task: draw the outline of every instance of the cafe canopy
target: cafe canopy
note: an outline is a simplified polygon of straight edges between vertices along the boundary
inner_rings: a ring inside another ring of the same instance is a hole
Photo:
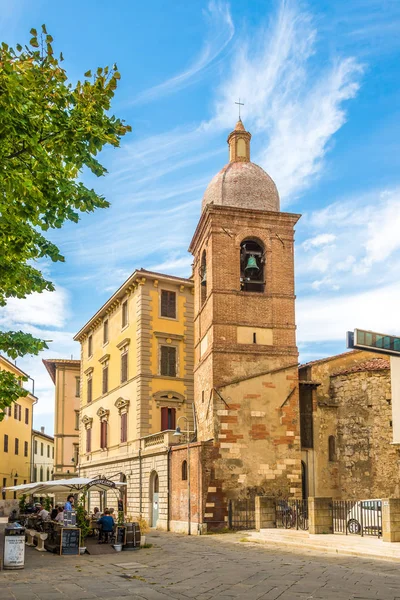
[[[5,491],[15,492],[19,495],[27,494],[42,495],[60,493],[75,493],[89,491],[94,491],[103,492],[112,489],[116,490],[124,488],[127,484],[124,482],[117,482],[102,478],[72,478],[68,479],[53,480],[44,482],[38,482],[2,488]]]

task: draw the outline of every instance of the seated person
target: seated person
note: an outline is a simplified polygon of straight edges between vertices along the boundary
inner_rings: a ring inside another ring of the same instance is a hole
[[[97,519],[101,517],[101,513],[98,507],[95,507],[94,510],[92,517]]]
[[[41,505],[37,508],[39,508],[38,513],[38,519],[45,521],[49,520],[49,511],[48,511]]]
[[[59,507],[57,504],[51,511],[50,516],[51,520],[55,520],[57,515],[59,511]]]
[[[112,533],[114,525],[114,520],[112,516],[110,516],[108,509],[105,509],[104,514],[97,522],[101,527],[99,536],[100,538],[99,543],[103,543],[103,539],[107,544],[110,533]]]
[[[64,510],[62,506],[58,507],[58,512],[54,520],[57,522],[63,523],[64,521]]]

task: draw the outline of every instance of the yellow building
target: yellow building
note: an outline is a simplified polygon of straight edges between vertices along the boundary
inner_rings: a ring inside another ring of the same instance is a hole
[[[45,433],[45,428],[42,426],[40,431],[34,430],[32,432],[32,443],[33,447],[32,460],[32,473],[31,478],[33,482],[40,481],[48,481],[53,478],[54,464],[54,437],[51,436]]]
[[[33,407],[38,399],[30,392],[27,396],[19,398],[13,405],[6,410],[6,415],[0,423],[0,468],[1,488],[31,482],[32,438]],[[18,378],[29,376],[4,357],[0,356],[0,369],[13,373]],[[8,513],[9,507],[7,501],[14,499],[14,492],[2,492],[2,499],[0,503],[0,512]],[[22,381],[20,385],[26,385]]]
[[[55,386],[55,406],[54,439],[55,452],[54,461],[54,479],[62,479],[77,476],[77,470],[79,439],[80,384],[80,361],[71,359],[44,359],[43,362]]]
[[[193,284],[191,280],[142,270],[138,270],[128,279],[77,334],[74,339],[81,343],[81,417],[79,469],[81,476],[100,476],[127,481],[127,513],[134,515],[143,514],[154,525],[165,526],[167,522],[167,499],[165,495],[158,500],[159,489],[167,490],[167,456],[169,441],[180,415],[187,417],[193,430]],[[116,505],[116,499],[110,492],[108,500],[93,495],[92,504]],[[157,511],[151,510],[156,503]],[[158,502],[153,502],[155,493]]]

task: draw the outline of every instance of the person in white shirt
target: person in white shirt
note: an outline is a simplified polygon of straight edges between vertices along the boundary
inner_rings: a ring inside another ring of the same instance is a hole
[[[59,507],[58,509],[58,513],[56,517],[55,516],[55,521],[57,522],[61,522],[61,524],[64,520],[64,511],[63,507]]]
[[[44,509],[42,505],[40,505],[38,515],[38,524],[40,524],[44,522],[45,521],[49,520],[49,512],[45,509]]]

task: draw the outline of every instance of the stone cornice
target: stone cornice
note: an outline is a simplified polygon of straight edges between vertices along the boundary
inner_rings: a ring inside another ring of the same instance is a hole
[[[121,350],[122,349],[130,344],[130,338],[124,338],[122,341],[117,344],[117,348]]]
[[[116,408],[120,411],[121,411],[128,408],[130,403],[130,400],[129,400],[121,397],[117,399],[114,404]]]

